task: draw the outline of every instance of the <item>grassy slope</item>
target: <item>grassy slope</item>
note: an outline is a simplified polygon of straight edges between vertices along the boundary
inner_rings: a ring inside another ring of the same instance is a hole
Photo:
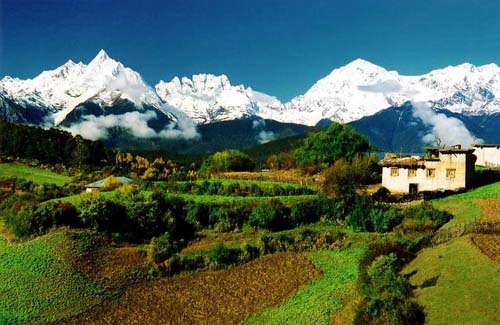
[[[359,261],[365,250],[352,248],[338,251],[323,251],[306,253],[306,256],[311,259],[315,266],[322,270],[325,274],[299,290],[299,292],[287,302],[277,307],[266,310],[249,318],[245,323],[250,324],[327,324],[331,323],[333,314],[343,308],[344,299],[356,295],[355,284],[358,274],[358,267]]]
[[[417,272],[411,277],[411,284],[421,286],[426,280],[437,279],[436,285],[416,290],[418,300],[425,308],[428,324],[444,324],[452,322],[456,324],[489,324],[500,323],[500,266],[481,253],[478,248],[471,244],[467,237],[462,237],[448,243],[431,248],[424,249],[412,263],[406,268],[405,273]]]
[[[491,261],[474,246],[466,236],[441,245],[425,249],[419,253],[416,259],[405,269],[405,273],[417,272],[410,278],[412,283],[418,285],[430,280],[437,280],[436,285],[418,289],[417,294],[418,302],[423,305],[427,314],[427,319],[430,324],[441,324],[450,323],[450,319],[455,323],[491,324],[500,321],[499,315],[500,305],[500,266]],[[449,227],[460,223],[478,220],[481,216],[481,208],[472,201],[475,199],[500,197],[500,183],[495,183],[468,192],[433,201],[431,202],[435,207],[449,211],[455,217],[443,227]]]
[[[2,163],[0,166],[0,177],[8,177],[15,176],[21,178],[40,184],[47,183],[51,184],[62,185],[66,183],[72,181],[70,177],[58,174],[53,172],[31,167],[25,165],[13,163]]]
[[[44,322],[53,321],[78,314],[101,302],[105,295],[104,289],[100,286],[83,277],[80,273],[76,272],[71,262],[69,254],[78,254],[79,250],[66,231],[57,231],[19,245],[0,246],[0,324],[11,323]]]
[[[443,227],[450,227],[459,223],[472,222],[480,219],[481,215],[481,210],[479,206],[474,203],[474,199],[484,199],[500,197],[500,182],[481,187],[474,190],[440,199],[432,201],[432,203],[436,208],[448,211],[454,215],[454,218],[447,224]]]

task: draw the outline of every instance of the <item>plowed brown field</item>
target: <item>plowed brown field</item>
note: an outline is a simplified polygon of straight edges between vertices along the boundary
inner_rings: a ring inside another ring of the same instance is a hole
[[[67,323],[71,324],[91,323],[96,324],[233,324],[240,323],[252,313],[280,304],[296,293],[299,288],[321,274],[307,258],[300,254],[290,253],[282,253],[263,257],[243,265],[226,270],[201,272],[190,275],[183,275],[142,284],[129,289],[121,296],[115,300],[107,302],[85,314]]]

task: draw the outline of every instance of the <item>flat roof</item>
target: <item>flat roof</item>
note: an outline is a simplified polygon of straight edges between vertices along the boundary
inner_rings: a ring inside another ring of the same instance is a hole
[[[498,147],[496,148],[500,147],[500,144],[475,144],[472,146],[477,148],[478,146],[479,148],[486,147]]]
[[[86,187],[84,188],[101,188],[104,184],[105,179],[102,179],[84,186]],[[118,176],[120,177],[116,177],[117,181],[122,184],[128,184],[132,182],[132,179],[126,177]]]

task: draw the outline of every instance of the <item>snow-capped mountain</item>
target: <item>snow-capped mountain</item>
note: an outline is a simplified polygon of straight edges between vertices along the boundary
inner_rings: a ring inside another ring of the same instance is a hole
[[[280,102],[276,97],[259,92],[243,85],[232,85],[226,75],[201,74],[183,78],[175,77],[169,82],[161,81],[153,88],[147,85],[138,73],[110,58],[102,49],[88,65],[71,61],[53,70],[43,72],[33,79],[23,80],[7,77],[0,80],[0,118],[23,123],[56,125],[73,123],[85,116],[124,113],[135,109],[152,110],[171,119],[183,113],[198,124],[232,120],[255,116],[276,121],[301,124],[310,126],[325,118],[341,122],[350,122],[376,113],[391,106],[399,106],[408,101],[427,102],[433,107],[471,116],[487,115],[500,112],[500,68],[495,64],[476,66],[468,63],[436,70],[419,76],[405,76],[361,59],[355,60],[344,66],[334,70],[324,78],[316,82],[305,94],[297,96],[287,103]]]
[[[109,57],[105,51],[101,50],[93,60],[87,65],[70,61],[53,70],[43,72],[35,78],[24,80],[8,77],[3,78],[0,82],[0,94],[21,107],[29,107],[50,113],[46,115],[45,124],[52,125],[57,125],[63,122],[68,114],[84,103],[92,103],[102,107],[110,107],[118,100],[131,102],[139,109],[146,107],[157,109],[160,113],[162,102],[151,87],[146,84],[138,73]],[[174,116],[168,112],[162,112],[171,118]]]
[[[203,124],[220,121],[239,119],[252,116],[259,116],[265,118],[280,120],[280,111],[284,105],[276,98],[260,92],[255,91],[242,85],[233,86],[225,75],[217,76],[209,74],[197,74],[190,78],[184,77],[181,79],[174,77],[170,82],[160,81],[155,88],[157,93],[162,100],[167,104],[181,110],[194,120],[197,124]]]
[[[481,115],[500,112],[500,69],[495,63],[477,67],[468,63],[436,70],[420,76],[404,76],[395,71],[390,71],[362,59],[357,59],[342,67],[334,70],[329,75],[315,83],[305,94],[297,96],[287,103],[281,103],[277,98],[251,89],[242,85],[232,86],[226,75],[218,76],[203,74],[193,76],[192,79],[175,77],[169,82],[160,81],[156,86],[156,92],[164,102],[181,110],[200,124],[236,119],[253,115],[278,121],[308,125],[314,125],[323,118],[341,122],[350,122],[376,113],[385,108],[402,105],[408,101],[428,102],[432,107],[468,115]]]
[[[469,115],[482,115],[500,112],[500,68],[495,64],[491,64],[477,67],[468,63],[457,66],[451,66],[418,76],[404,76],[395,71],[390,71],[362,59],[357,59],[343,67],[336,69],[326,77],[320,80],[304,94],[294,98],[285,105],[287,113],[282,114],[286,121],[312,125],[322,118],[343,122],[350,122],[374,114],[383,109],[393,106],[399,106],[408,101],[428,102],[433,108],[445,108],[453,112]]]

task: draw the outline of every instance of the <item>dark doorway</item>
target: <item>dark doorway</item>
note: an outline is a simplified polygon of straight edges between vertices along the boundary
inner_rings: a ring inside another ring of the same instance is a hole
[[[413,195],[419,194],[418,193],[418,184],[414,183],[410,183],[409,186],[409,193]]]

